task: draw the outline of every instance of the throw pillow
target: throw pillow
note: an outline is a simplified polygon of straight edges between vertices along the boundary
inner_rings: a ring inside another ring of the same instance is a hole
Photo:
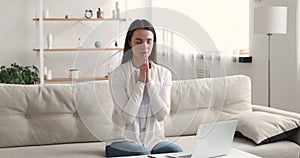
[[[240,133],[244,136],[252,140],[257,144],[259,145],[277,141],[287,138],[294,130],[300,126],[300,121],[296,119],[293,118],[280,115],[263,112],[246,112],[232,117],[232,119],[236,119],[238,121],[236,131]]]

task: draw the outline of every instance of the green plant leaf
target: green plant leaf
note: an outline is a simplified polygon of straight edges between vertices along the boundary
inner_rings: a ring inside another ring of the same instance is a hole
[[[1,68],[0,75],[0,83],[19,84],[33,84],[37,82],[38,81],[39,71],[37,67],[33,65],[31,66],[22,66],[15,63],[12,63],[10,67],[2,66],[0,68]]]

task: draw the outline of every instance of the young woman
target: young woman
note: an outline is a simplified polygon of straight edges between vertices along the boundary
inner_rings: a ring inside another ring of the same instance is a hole
[[[113,129],[107,140],[106,153],[107,158],[108,157],[142,155],[176,152],[182,152],[181,148],[175,144],[166,141],[164,135],[164,121],[169,114],[170,108],[170,96],[172,80],[171,72],[165,68],[157,64],[156,34],[152,24],[145,20],[135,20],[130,26],[126,36],[122,64],[113,71],[109,79],[112,97],[114,104],[114,108],[112,118],[114,125]]]

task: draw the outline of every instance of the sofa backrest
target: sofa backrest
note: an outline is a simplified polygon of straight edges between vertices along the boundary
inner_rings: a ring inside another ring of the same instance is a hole
[[[104,141],[112,128],[111,116],[113,107],[108,81],[97,81],[72,84],[59,84],[33,85],[18,85],[0,84],[0,141],[0,147],[35,145],[64,143],[98,141]],[[243,76],[230,76],[223,78],[186,80],[178,81],[173,81],[171,96],[171,110],[169,118],[166,121],[166,136],[174,136],[195,134],[200,123],[225,119],[232,115],[248,111],[251,111],[251,86],[249,77]],[[225,86],[225,88],[220,87]]]
[[[29,145],[51,144],[73,142],[94,141],[96,140],[84,126],[79,116],[78,111],[74,103],[72,88],[72,85],[66,84],[53,85],[49,84],[44,86],[38,85],[20,85],[0,84],[0,127],[0,147],[22,146]]]
[[[242,75],[237,75],[235,76],[229,76],[217,78],[205,78],[201,79],[185,80],[173,81],[171,95],[171,110],[170,115],[165,124],[166,128],[166,136],[171,136],[188,135],[195,134],[198,128],[201,123],[226,120],[230,117],[230,116],[245,112],[252,111],[251,104],[251,82],[249,77]]]
[[[113,107],[112,99],[109,88],[108,81],[97,81],[95,82],[88,82],[69,84],[56,84],[34,85],[22,85],[0,84],[0,128],[0,147],[9,147],[18,146],[37,145],[54,144],[80,142],[104,141],[107,135],[112,130],[112,125],[111,118]]]

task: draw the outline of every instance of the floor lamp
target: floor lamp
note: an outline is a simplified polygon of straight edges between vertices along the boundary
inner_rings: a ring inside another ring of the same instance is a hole
[[[265,34],[268,36],[268,107],[271,107],[270,99],[271,97],[271,63],[270,59],[271,53],[271,36],[274,34],[286,34],[287,32],[287,7],[279,6],[273,6],[271,7],[258,7],[254,8],[254,33]]]

